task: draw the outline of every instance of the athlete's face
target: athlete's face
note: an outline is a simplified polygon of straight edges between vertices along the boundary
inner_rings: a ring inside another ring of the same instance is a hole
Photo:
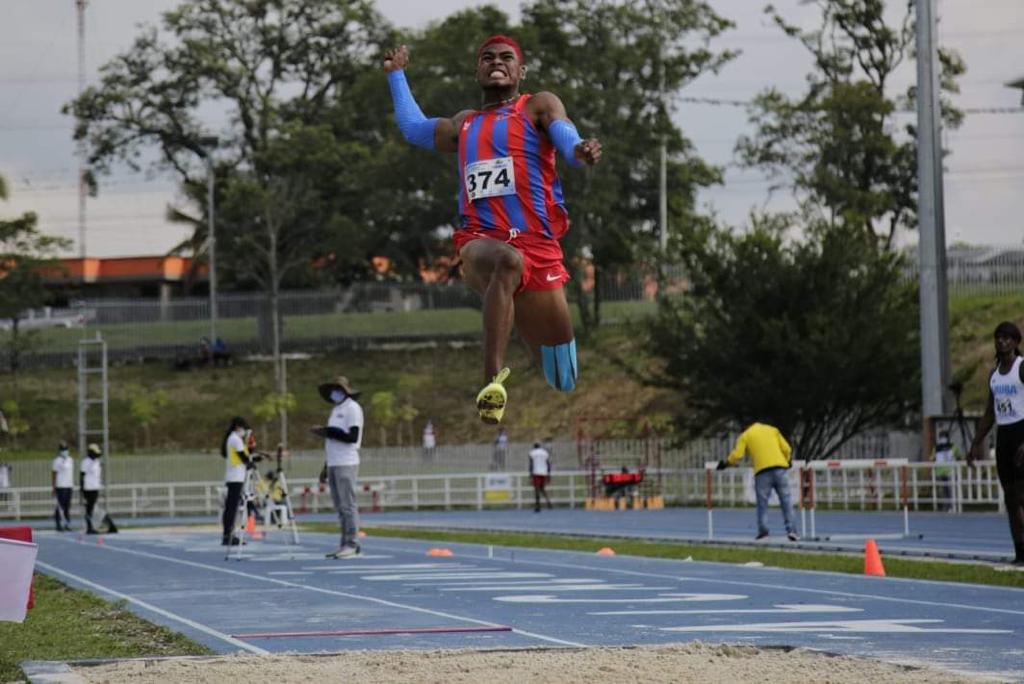
[[[519,83],[525,75],[525,68],[514,47],[503,43],[496,43],[488,46],[480,52],[477,65],[477,81],[485,89],[494,89],[517,88]]]
[[[996,352],[1001,355],[1008,355],[1013,353],[1019,345],[1019,342],[1013,337],[1003,333],[1001,333],[996,335],[994,339]]]

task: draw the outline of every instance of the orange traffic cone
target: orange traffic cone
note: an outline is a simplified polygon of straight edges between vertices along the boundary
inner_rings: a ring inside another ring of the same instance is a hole
[[[595,555],[606,556],[614,556],[615,554],[614,550],[610,547],[603,547],[597,551]]]
[[[256,530],[255,517],[251,512],[248,516],[246,524],[246,533],[252,540],[261,540],[263,537],[263,532]]]
[[[452,557],[454,554],[450,549],[441,547],[429,548],[426,555],[433,557]]]
[[[886,575],[877,545],[874,539],[867,539],[865,546],[864,575],[885,577]]]

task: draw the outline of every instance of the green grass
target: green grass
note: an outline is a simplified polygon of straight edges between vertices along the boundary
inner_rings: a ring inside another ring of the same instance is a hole
[[[315,449],[323,445],[304,428],[324,422],[327,406],[316,393],[316,385],[339,374],[347,375],[362,391],[367,418],[366,447],[418,444],[424,423],[432,419],[440,444],[488,444],[494,440],[494,429],[479,422],[473,403],[481,382],[482,349],[472,345],[459,348],[444,346],[428,349],[335,351],[288,363],[288,385],[298,404],[290,414],[290,446],[294,449]],[[110,366],[110,421],[112,454],[215,450],[232,415],[242,415],[253,423],[262,444],[276,444],[276,421],[260,421],[252,410],[274,387],[272,364],[241,361],[228,368],[175,372],[166,360]],[[510,403],[507,415],[510,440],[526,443],[547,435],[561,441],[574,439],[577,417],[606,415],[649,416],[664,425],[688,409],[670,390],[645,386],[623,372],[615,358],[645,362],[643,319],[655,309],[652,302],[607,302],[602,309],[603,320],[628,324],[604,326],[579,343],[581,383],[573,394],[551,392],[519,342],[513,338],[508,348]],[[0,399],[15,399],[31,428],[25,435],[2,441],[3,459],[51,458],[59,438],[77,443],[77,384],[73,368],[29,370],[0,380]],[[985,376],[992,358],[991,330],[1000,319],[1018,320],[1024,308],[1024,294],[976,294],[951,298],[951,349],[953,366],[965,380],[964,408],[979,413],[987,396]],[[480,313],[472,308],[290,317],[285,322],[285,339],[339,335],[480,332]],[[110,326],[104,333],[113,346],[140,343],[180,343],[193,347],[207,331],[206,321]],[[131,395],[146,388],[164,390],[170,403],[156,415],[150,428],[151,442],[130,411]],[[392,392],[398,407],[410,407],[416,414],[411,422],[382,425],[369,403],[376,392]],[[252,337],[256,320],[223,320],[224,326],[238,325],[237,334]],[[40,333],[71,336],[62,343],[73,344],[80,330],[47,330]],[[229,343],[240,338],[227,326],[223,331]]]
[[[611,547],[619,554],[658,558],[729,563],[760,562],[767,566],[805,570],[861,574],[864,570],[861,556],[801,551],[633,540],[614,538],[558,536],[529,533],[458,531],[393,528],[364,528],[369,536],[390,537],[586,552],[591,553],[605,546]],[[882,555],[888,577],[934,580],[1024,588],[1024,572],[997,570],[988,565],[898,558],[886,558]],[[306,523],[301,527],[312,532],[338,532],[335,523]]]
[[[121,602],[112,604],[85,592],[72,589],[58,581],[44,575],[35,574],[36,603],[23,623],[0,623],[0,682],[24,681],[25,677],[17,663],[29,660],[64,660],[86,658],[130,657],[210,654],[212,651],[180,634],[146,621],[127,611]]]

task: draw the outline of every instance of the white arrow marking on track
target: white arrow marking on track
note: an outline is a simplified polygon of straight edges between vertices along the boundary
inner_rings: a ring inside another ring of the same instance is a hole
[[[848,612],[863,612],[863,609],[850,607],[819,604],[776,604],[774,608],[760,609],[733,609],[691,610],[634,610],[612,611],[589,612],[588,615],[673,615],[696,614],[702,615],[713,614],[759,614],[792,613]]]
[[[538,603],[542,604],[565,603],[589,603],[618,604],[690,602],[741,600],[749,598],[745,595],[732,594],[692,593],[666,593],[657,598],[616,598],[612,599],[606,598],[585,599],[573,598],[563,598],[552,594],[538,595],[519,595],[494,597],[496,601],[515,603]],[[651,589],[664,589],[662,588],[648,587]]]
[[[455,579],[491,579],[495,580],[508,579],[551,578],[551,574],[543,573],[521,572],[503,572],[480,571],[476,572],[466,572],[432,573],[426,572],[421,574],[411,573],[405,573],[385,575],[367,575],[361,578],[370,581],[405,581],[421,579],[436,579],[440,580]]]
[[[1011,630],[969,629],[940,627],[936,628],[923,628],[916,625],[942,623],[942,619],[907,619],[903,620],[875,619],[865,620],[788,622],[673,627],[664,627],[661,631],[682,632],[767,632],[778,633],[785,632],[802,633],[806,632],[875,633],[923,633],[997,634],[1013,632]]]

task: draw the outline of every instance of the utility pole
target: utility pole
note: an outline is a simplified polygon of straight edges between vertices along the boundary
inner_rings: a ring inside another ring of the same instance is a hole
[[[659,163],[659,246],[662,257],[666,256],[668,241],[667,214],[667,154],[666,137],[663,132],[660,138]],[[663,109],[665,104],[665,88],[664,43],[662,43],[661,51],[662,53],[659,57],[659,99]]]
[[[937,26],[934,0],[916,0],[918,215],[919,227],[920,328],[922,372],[922,414],[925,434],[924,445],[929,452],[933,436],[929,418],[949,413],[951,406],[949,393],[950,367],[948,332],[948,297],[947,292],[940,106],[939,101],[939,66],[936,40]]]
[[[85,145],[84,141],[79,141],[76,152],[79,159],[78,178],[78,234],[79,255],[83,262],[82,266],[83,272],[81,277],[85,278],[85,266],[84,261],[87,255],[86,242],[86,201],[88,193]],[[80,97],[85,88],[86,77],[85,70],[85,11],[89,0],[75,0],[77,17],[78,79],[78,93]]]
[[[219,143],[219,138],[215,136],[205,136],[200,141],[204,150],[203,155],[207,170],[208,234],[209,301],[210,321],[210,345],[216,344],[217,336],[217,288],[216,255],[215,208],[215,170],[213,154]]]

